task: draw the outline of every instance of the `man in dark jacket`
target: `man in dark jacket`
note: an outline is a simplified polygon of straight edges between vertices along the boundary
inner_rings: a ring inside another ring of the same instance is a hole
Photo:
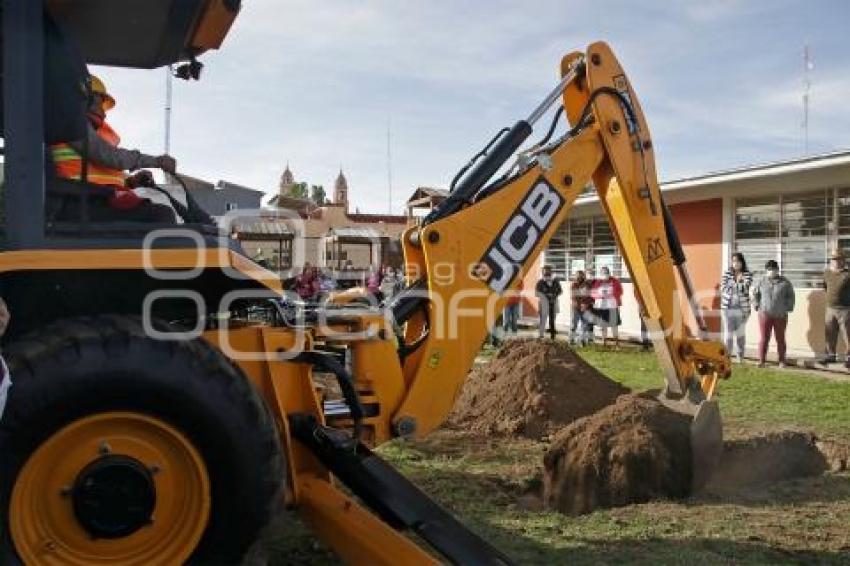
[[[556,339],[555,319],[558,309],[558,297],[562,294],[562,290],[559,280],[553,275],[551,266],[546,265],[543,269],[543,277],[536,283],[536,293],[539,299],[540,312],[539,337],[543,339],[548,319],[548,330],[552,339]]]
[[[831,254],[829,268],[824,272],[823,279],[826,307],[825,322],[826,353],[820,364],[825,365],[836,362],[836,350],[839,328],[843,331],[846,343],[850,345],[850,271],[846,268],[844,255],[841,250],[836,250]],[[850,368],[850,357],[845,362],[845,366]]]

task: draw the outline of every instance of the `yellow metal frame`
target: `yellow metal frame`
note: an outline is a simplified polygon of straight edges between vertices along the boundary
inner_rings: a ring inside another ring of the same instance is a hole
[[[174,270],[229,269],[244,277],[255,281],[276,292],[283,292],[279,276],[226,247],[201,247],[194,249],[119,249],[111,250],[93,249],[8,251],[0,253],[0,273],[39,270],[111,270],[115,269],[138,270],[143,267],[153,270]]]

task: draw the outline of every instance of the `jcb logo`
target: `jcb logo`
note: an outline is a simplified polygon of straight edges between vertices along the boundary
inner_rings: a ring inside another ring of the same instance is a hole
[[[478,271],[486,276],[486,280],[490,288],[499,293],[506,290],[521,267],[527,260],[541,238],[554,220],[564,203],[564,199],[542,176],[535,184],[511,218],[490,246],[480,263],[487,267]]]

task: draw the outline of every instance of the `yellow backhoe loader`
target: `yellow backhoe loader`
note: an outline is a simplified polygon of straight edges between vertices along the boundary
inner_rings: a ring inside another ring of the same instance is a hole
[[[704,482],[718,456],[722,437],[718,407],[711,398],[718,378],[729,376],[729,359],[722,346],[689,333],[678,312],[677,288],[692,297],[684,256],[656,179],[652,138],[635,93],[611,49],[601,42],[562,58],[559,83],[529,117],[502,131],[458,177],[447,200],[402,236],[407,272],[406,288],[387,305],[310,307],[288,300],[277,275],[253,263],[228,234],[201,222],[170,225],[91,221],[86,210],[99,195],[84,181],[57,180],[44,145],[81,137],[88,63],[147,69],[178,64],[178,76],[198,78],[203,52],[220,47],[241,6],[239,0],[2,0],[4,187],[5,218],[0,265],[0,292],[13,316],[3,344],[13,380],[0,422],[0,562],[39,565],[238,563],[264,526],[284,506],[298,511],[308,524],[345,562],[360,564],[507,564],[510,559],[468,530],[369,449],[392,439],[422,437],[442,424],[497,313],[589,182],[595,186],[633,280],[666,376],[663,399],[693,414],[694,483]],[[551,106],[570,123],[558,136],[555,121],[540,142],[519,151]],[[50,212],[57,198],[78,200],[78,220],[58,219]],[[337,387],[319,387],[318,372],[335,378]]]

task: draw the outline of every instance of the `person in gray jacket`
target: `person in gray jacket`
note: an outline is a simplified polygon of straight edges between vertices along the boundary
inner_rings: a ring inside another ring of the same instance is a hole
[[[795,303],[795,295],[793,286],[789,280],[780,274],[778,263],[774,260],[768,260],[765,265],[765,275],[756,284],[753,291],[753,307],[758,313],[758,319],[760,331],[759,354],[759,367],[764,367],[771,334],[775,333],[780,368],[786,366],[786,346],[785,335],[789,313],[793,311]]]

